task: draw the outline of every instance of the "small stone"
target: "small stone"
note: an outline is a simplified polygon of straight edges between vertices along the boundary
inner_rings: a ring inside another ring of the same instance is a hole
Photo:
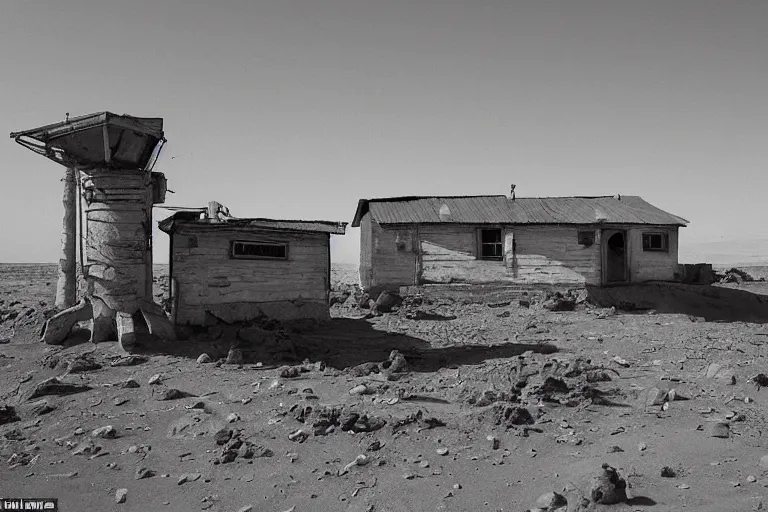
[[[758,479],[754,476],[753,475],[749,475],[746,480],[750,483],[755,483],[757,480]]]
[[[646,450],[647,448],[647,447],[646,443],[642,442],[638,444],[638,450],[641,452]]]
[[[191,393],[173,388],[169,388],[164,391],[159,395],[158,400],[163,401],[167,401],[180,399],[190,397],[197,396]]]
[[[620,447],[615,445],[610,447],[605,451],[608,453],[617,453],[624,452],[624,450]]]
[[[115,502],[119,504],[125,503],[126,502],[128,490],[124,488],[123,488],[116,490],[115,498]]]
[[[421,461],[419,464],[420,467],[426,469],[427,467],[428,469],[430,465],[428,461]]]
[[[82,428],[78,428],[74,430],[74,435],[79,436],[84,434],[84,429]]]
[[[710,432],[710,437],[721,438],[728,438],[730,434],[730,428],[728,423],[718,422],[712,425]]]
[[[350,396],[351,395],[361,395],[366,394],[368,393],[368,389],[366,385],[362,384],[359,385],[354,387],[349,391]]]
[[[664,466],[661,470],[660,476],[666,478],[672,478],[676,477],[676,472],[671,468],[667,466]]]
[[[760,458],[760,464],[764,469],[768,469],[768,455],[765,455]]]
[[[455,484],[453,484],[453,489],[457,490],[462,489],[462,488],[461,484],[457,483]]]
[[[101,438],[110,439],[117,437],[117,432],[115,428],[111,425],[107,425],[96,429],[91,432],[92,436]]]
[[[690,486],[687,484],[680,484],[676,486],[679,489],[684,489],[682,490],[689,489],[690,489]]]
[[[252,505],[247,505],[242,507],[237,511],[240,512],[251,512],[253,509]]]
[[[213,436],[217,445],[224,445],[229,442],[233,434],[231,430],[225,429],[221,429]]]
[[[138,480],[152,477],[156,475],[155,471],[145,467],[144,467],[137,469],[135,477]]]
[[[212,363],[212,358],[206,353],[202,353],[197,359],[197,363],[201,364]]]
[[[648,391],[646,399],[646,406],[652,406],[659,405],[663,404],[667,396],[667,392],[655,387],[651,387]]]
[[[228,415],[226,419],[228,423],[233,423],[240,420],[240,416],[236,413],[233,412]]]
[[[148,383],[150,385],[156,385],[161,383],[163,379],[161,374],[154,374],[149,378]]]
[[[555,492],[549,492],[542,495],[538,498],[536,503],[538,507],[542,508],[546,510],[551,510],[553,511],[561,507],[567,506],[567,501],[565,497]]]
[[[436,449],[436,453],[441,456],[445,456],[449,454],[449,449],[444,447],[443,447]]]
[[[130,401],[129,400],[129,399],[125,397],[115,397],[113,400],[113,404],[116,406],[120,406]]]
[[[242,350],[233,348],[229,350],[226,361],[226,364],[239,365],[244,364],[244,358]]]
[[[181,485],[188,482],[193,482],[200,479],[202,474],[198,473],[183,473],[179,478],[177,482],[177,485]]]

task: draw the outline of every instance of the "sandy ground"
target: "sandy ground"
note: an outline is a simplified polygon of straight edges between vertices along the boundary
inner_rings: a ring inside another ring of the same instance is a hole
[[[245,364],[197,363],[198,355],[224,356],[235,332],[212,330],[184,342],[182,349],[150,354],[133,366],[110,366],[124,355],[116,343],[90,344],[76,341],[66,347],[50,347],[38,342],[37,333],[54,297],[55,275],[51,266],[0,266],[0,341],[0,403],[13,407],[18,420],[0,425],[0,496],[57,497],[62,511],[117,510],[308,511],[521,511],[534,507],[540,494],[554,490],[570,497],[588,492],[590,478],[604,462],[614,466],[629,484],[627,503],[596,506],[596,510],[637,511],[757,511],[768,497],[767,427],[768,397],[751,379],[768,368],[765,353],[768,331],[763,323],[709,322],[683,314],[621,313],[581,305],[571,312],[549,312],[535,302],[526,308],[517,302],[468,304],[446,298],[406,304],[394,312],[368,318],[352,299],[331,309],[335,319],[326,327],[301,330],[262,325],[250,331],[260,349],[247,351]],[[31,398],[34,388],[49,377],[89,387],[79,393]],[[409,363],[402,373],[381,367],[395,348]],[[357,280],[349,267],[333,269],[337,284]],[[223,429],[235,435],[225,447],[217,444],[215,434]],[[161,400],[173,388],[196,396]],[[764,282],[741,286],[755,293],[767,292]],[[105,438],[92,435],[93,431],[109,425],[115,430]],[[727,424],[727,437],[712,437],[719,424]],[[116,504],[117,489],[127,489],[125,503]],[[129,378],[139,387],[120,387]],[[675,476],[661,476],[667,466]]]

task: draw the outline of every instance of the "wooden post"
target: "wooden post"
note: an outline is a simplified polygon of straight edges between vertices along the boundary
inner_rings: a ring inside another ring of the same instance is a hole
[[[76,302],[76,244],[77,222],[76,203],[77,187],[75,170],[67,167],[63,180],[64,184],[63,203],[64,208],[61,253],[59,263],[57,289],[55,303],[56,308],[65,309],[74,306]]]

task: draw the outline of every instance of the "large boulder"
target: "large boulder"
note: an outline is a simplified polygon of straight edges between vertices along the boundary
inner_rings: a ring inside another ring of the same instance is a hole
[[[381,292],[376,301],[376,309],[380,312],[389,312],[395,307],[399,306],[403,301],[402,297],[397,294],[386,291]]]

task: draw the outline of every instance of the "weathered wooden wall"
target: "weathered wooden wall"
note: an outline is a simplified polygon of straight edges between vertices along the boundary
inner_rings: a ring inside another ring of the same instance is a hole
[[[488,283],[569,285],[573,284],[600,285],[602,281],[601,244],[601,230],[607,226],[561,226],[557,225],[489,226],[455,224],[408,226],[383,226],[371,221],[366,214],[361,225],[361,273],[363,286],[374,291],[418,284],[455,283]],[[628,258],[630,281],[673,280],[677,271],[678,228],[611,226],[627,230]],[[478,229],[501,227],[505,256],[503,261],[478,260]],[[642,236],[643,232],[667,232],[669,236],[669,252],[642,251]],[[578,243],[578,231],[594,231],[594,244],[588,247]],[[362,266],[370,260],[370,268]],[[365,233],[370,225],[370,235]]]
[[[205,325],[207,311],[226,322],[245,321],[264,315],[281,320],[308,318],[323,320],[329,318],[328,295],[330,289],[328,256],[329,238],[326,233],[295,233],[264,230],[229,228],[218,225],[179,225],[173,237],[173,271],[177,296],[174,317],[177,324]],[[288,244],[288,259],[234,259],[229,256],[232,240],[256,241]]]
[[[359,273],[361,286],[366,289],[370,288],[372,284],[372,232],[371,213],[366,213],[362,218],[360,224],[360,232],[361,236],[360,245],[360,262]]]
[[[628,229],[627,234],[629,251],[630,281],[635,283],[651,281],[672,281],[678,271],[678,237],[679,227],[659,227],[645,226],[640,228],[636,227]],[[669,243],[667,252],[653,251],[643,251],[642,234],[647,232],[658,233],[667,233]]]
[[[382,289],[387,289],[416,284],[418,257],[416,228],[407,226],[400,228],[384,228],[374,221],[370,221],[371,242],[368,244],[371,248],[371,260],[370,283],[366,288],[375,293]]]
[[[549,226],[500,226],[505,247],[505,261],[478,260],[478,230],[481,226],[455,225],[441,226],[423,226],[419,228],[422,263],[421,283],[490,283],[494,282],[566,284],[591,283],[599,279],[599,247],[598,242],[588,248],[578,244],[578,229],[571,227]],[[512,239],[516,248],[512,252]],[[482,226],[489,229],[495,226]]]

